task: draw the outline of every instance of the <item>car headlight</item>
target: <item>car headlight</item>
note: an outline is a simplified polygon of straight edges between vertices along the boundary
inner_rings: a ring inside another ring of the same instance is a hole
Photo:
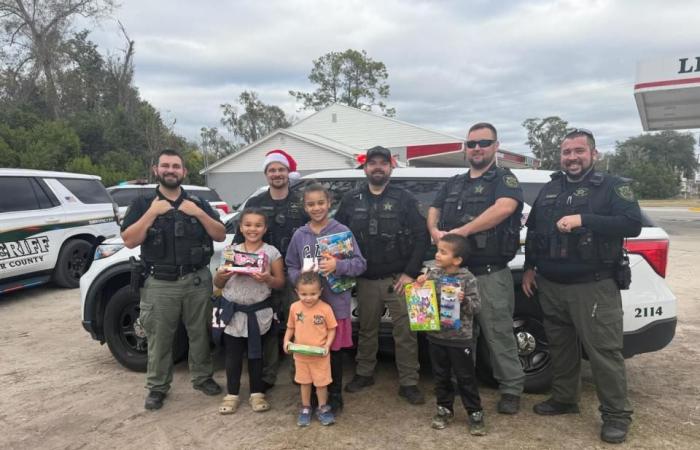
[[[97,246],[94,256],[94,260],[104,259],[113,255],[125,247],[124,244],[102,244]]]

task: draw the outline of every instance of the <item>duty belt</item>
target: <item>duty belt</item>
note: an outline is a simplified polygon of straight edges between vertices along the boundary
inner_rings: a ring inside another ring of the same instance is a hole
[[[491,265],[475,266],[469,266],[468,268],[471,273],[476,276],[488,274],[496,272],[501,270],[507,267],[507,264],[489,264]]]
[[[151,265],[148,271],[149,275],[156,279],[161,280],[173,281],[190,273],[197,271],[206,266],[196,265]]]
[[[563,276],[560,280],[559,278],[553,279],[544,275],[543,276],[547,279],[554,282],[562,284],[576,284],[592,282],[608,279],[614,278],[615,274],[613,270],[604,270],[592,273],[577,275],[569,276],[571,275]]]

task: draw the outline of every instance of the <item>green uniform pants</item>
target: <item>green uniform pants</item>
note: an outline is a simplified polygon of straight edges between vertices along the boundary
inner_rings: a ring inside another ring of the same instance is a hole
[[[393,322],[393,336],[395,347],[395,360],[401,386],[415,386],[418,382],[418,353],[416,333],[410,330],[407,306],[403,295],[399,296],[391,290],[396,280],[390,276],[376,280],[357,278],[357,290],[359,326],[358,346],[356,360],[357,364],[356,373],[363,376],[373,376],[377,360],[379,330],[382,316],[386,305]]]
[[[513,318],[515,298],[512,275],[509,267],[499,271],[477,276],[478,289],[481,301],[481,310],[477,317],[477,324],[474,335],[476,343],[478,337],[481,336],[480,345],[487,345],[490,356],[490,361],[494,377],[499,384],[499,391],[503,394],[508,394],[520,396],[523,391],[525,377],[521,363],[519,359],[517,345],[513,331]]]
[[[563,284],[552,282],[540,276],[537,279],[539,298],[544,315],[544,325],[549,343],[553,367],[552,399],[565,403],[579,403],[580,392],[581,346],[585,351],[590,362],[602,417],[631,422],[632,409],[628,400],[624,359],[621,352],[623,344],[623,316],[620,291],[612,279],[576,284]]]
[[[146,388],[154,391],[165,392],[169,390],[173,374],[173,343],[175,334],[180,322],[184,323],[189,339],[189,349],[188,360],[192,383],[198,384],[211,377],[213,372],[208,324],[212,319],[212,305],[210,299],[212,292],[212,277],[208,267],[204,267],[196,272],[188,274],[174,281],[157,280],[152,277],[147,278],[141,291],[140,321],[147,335],[148,349],[148,362],[146,378]]]

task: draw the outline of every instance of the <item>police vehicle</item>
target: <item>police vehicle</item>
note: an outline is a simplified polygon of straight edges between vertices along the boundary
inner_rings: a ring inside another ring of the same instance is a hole
[[[0,294],[51,281],[62,287],[78,288],[80,278],[90,264],[96,246],[104,240],[118,235],[117,212],[115,205],[97,176],[59,172],[1,168],[0,176]]]
[[[665,282],[669,240],[665,231],[657,226],[643,213],[643,229],[639,237],[626,240],[625,246],[630,253],[632,283],[629,290],[622,291],[624,315],[624,357],[660,350],[670,343],[675,333],[677,300]],[[128,295],[128,257],[139,253],[138,249],[126,249],[119,239],[102,244],[97,250],[95,263],[81,281],[81,292],[83,304],[83,325],[95,339],[108,343],[117,360],[132,369],[145,370],[145,339],[134,332],[133,324],[138,315],[138,300]],[[551,382],[551,361],[546,337],[542,323],[542,314],[537,300],[525,297],[520,287],[524,255],[521,249],[509,265],[513,273],[516,301],[513,328],[526,378],[525,387],[528,392],[540,392],[548,389]],[[435,195],[448,178],[465,171],[460,168],[396,168],[391,175],[392,183],[409,190],[417,197],[421,212],[425,215]],[[315,179],[327,186],[333,193],[335,203],[331,213],[335,212],[339,199],[347,192],[366,180],[363,171],[349,169],[321,172],[306,176],[291,189],[302,189],[309,180]],[[540,189],[549,179],[550,171],[513,170],[522,187],[524,194],[523,224]],[[380,331],[380,351],[393,352],[390,318],[386,310]],[[488,350],[485,345],[478,345],[477,369],[482,378],[489,379],[491,371]],[[184,358],[186,351],[185,331],[181,329],[176,357]],[[216,252],[212,259],[212,270],[219,264],[222,245],[215,243]],[[430,262],[434,254],[434,248],[426,252],[426,263]],[[353,300],[353,317],[357,317],[356,304]],[[521,231],[521,243],[524,243],[526,229]],[[229,221],[227,228],[229,233],[234,232]]]

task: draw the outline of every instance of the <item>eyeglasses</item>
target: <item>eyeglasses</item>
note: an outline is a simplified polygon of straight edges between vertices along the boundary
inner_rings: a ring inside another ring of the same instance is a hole
[[[565,139],[573,135],[579,134],[583,134],[589,136],[590,138],[594,138],[594,137],[593,133],[589,130],[584,128],[574,128],[569,130],[565,136]]]
[[[477,144],[480,148],[485,148],[491,146],[496,141],[492,139],[483,139],[481,140],[470,140],[466,141],[466,146],[471,149],[477,148]]]

